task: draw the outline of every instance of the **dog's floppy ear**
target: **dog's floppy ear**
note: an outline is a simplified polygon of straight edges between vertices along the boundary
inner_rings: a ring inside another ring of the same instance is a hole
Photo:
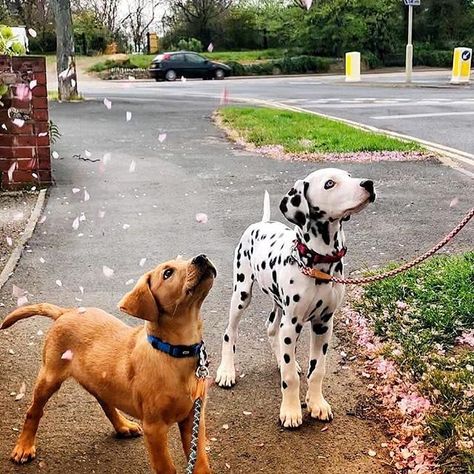
[[[132,316],[153,322],[158,321],[158,308],[157,303],[150,289],[150,274],[148,273],[140,278],[133,289],[124,296],[118,304],[119,309]]]
[[[309,206],[306,197],[306,193],[309,183],[299,179],[282,200],[280,203],[280,209],[284,216],[291,222],[301,227],[304,227],[309,218]]]

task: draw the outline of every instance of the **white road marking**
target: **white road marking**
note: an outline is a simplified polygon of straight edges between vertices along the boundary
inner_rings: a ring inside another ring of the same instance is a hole
[[[394,115],[378,116],[373,116],[369,118],[380,120],[389,119],[396,119],[417,118],[434,117],[447,116],[470,115],[474,115],[474,111],[468,111],[464,112],[449,112],[431,113],[409,114]]]

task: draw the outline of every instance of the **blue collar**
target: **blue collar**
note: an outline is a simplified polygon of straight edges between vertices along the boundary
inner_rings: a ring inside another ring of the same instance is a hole
[[[168,343],[163,341],[157,337],[149,334],[147,334],[148,341],[152,346],[155,349],[165,353],[173,357],[178,358],[195,357],[199,355],[203,344],[202,340],[200,343],[187,346],[185,345],[172,345]]]

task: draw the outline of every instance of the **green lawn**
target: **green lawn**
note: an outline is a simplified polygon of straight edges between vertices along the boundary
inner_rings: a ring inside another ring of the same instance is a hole
[[[244,107],[232,107],[220,108],[219,113],[224,125],[234,130],[247,141],[259,146],[270,145],[283,145],[285,152],[306,153],[336,153],[367,151],[407,151],[420,150],[420,146],[411,142],[406,142],[371,132],[364,131],[336,121],[320,117],[312,114],[268,108]]]
[[[445,473],[474,474],[474,449],[462,446],[465,441],[474,438],[474,351],[467,345],[456,345],[456,339],[464,333],[474,329],[474,252],[468,252],[462,255],[436,257],[402,275],[366,286],[363,299],[356,303],[356,309],[373,322],[376,334],[386,342],[388,347],[393,343],[402,351],[395,359],[404,373],[420,384],[422,393],[434,404],[435,410],[428,423],[430,441],[437,443],[441,453],[438,460]]]

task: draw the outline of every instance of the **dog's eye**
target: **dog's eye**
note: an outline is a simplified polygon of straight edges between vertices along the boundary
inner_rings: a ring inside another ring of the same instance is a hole
[[[328,180],[324,185],[324,189],[328,190],[329,189],[330,189],[335,186],[335,182],[332,180]]]
[[[163,279],[165,280],[171,277],[174,271],[173,269],[169,268],[165,270],[163,274]]]

